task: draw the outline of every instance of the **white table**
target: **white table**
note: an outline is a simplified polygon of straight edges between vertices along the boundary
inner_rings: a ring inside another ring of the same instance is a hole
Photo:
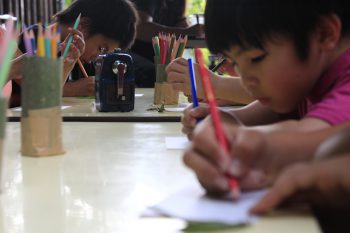
[[[13,233],[69,233],[150,232],[154,233],[179,232],[186,224],[183,220],[158,218],[154,219],[140,217],[141,212],[149,205],[153,204],[182,187],[197,182],[192,172],[183,165],[180,150],[166,150],[165,143],[165,136],[180,136],[180,125],[176,123],[90,123],[65,122],[63,129],[64,146],[67,151],[65,155],[41,158],[22,157],[19,153],[20,143],[20,123],[13,122],[7,124],[7,138],[4,156],[6,167],[4,179],[5,186],[3,192],[0,196],[0,232]],[[268,233],[275,232],[293,233],[298,232],[319,232],[318,226],[313,216],[289,213],[287,214],[264,217],[255,225],[230,230],[214,232],[244,232],[251,233],[264,232]]]
[[[134,110],[130,112],[99,112],[94,106],[94,99],[81,98],[69,97],[64,97],[62,102],[62,106],[69,107],[62,110],[62,116],[64,121],[73,121],[112,122],[179,122],[181,118],[182,112],[171,112],[167,111],[160,113],[156,111],[147,110],[155,106],[153,104],[154,88],[137,88],[135,93],[141,96],[135,96],[135,103]],[[10,121],[20,121],[21,112],[17,108],[13,108],[8,115]],[[170,105],[166,107],[177,107],[175,106],[170,106]]]

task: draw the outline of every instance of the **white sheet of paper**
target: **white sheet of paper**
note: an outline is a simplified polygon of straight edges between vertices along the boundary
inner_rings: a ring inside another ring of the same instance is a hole
[[[165,140],[166,145],[166,149],[171,150],[182,150],[186,148],[189,143],[188,139],[185,137],[166,137]]]
[[[144,94],[141,94],[135,93],[135,96],[136,98],[144,96]]]
[[[23,111],[22,110],[22,108],[20,107],[15,107],[17,108],[13,108],[10,110],[17,112]],[[72,107],[70,106],[61,106],[61,110],[63,110]]]
[[[152,213],[151,217],[156,214],[183,219],[192,222],[223,223],[232,225],[253,223],[258,218],[249,214],[249,210],[266,192],[266,190],[257,191],[255,192],[243,193],[238,201],[235,202],[229,199],[223,200],[212,199],[204,195],[204,190],[198,186],[194,186],[185,189],[171,196],[158,204],[149,208],[152,210],[144,213]]]
[[[165,107],[165,111],[172,112],[183,112],[185,108],[179,107],[169,108],[171,107]]]
[[[179,103],[181,104],[177,104],[179,105],[175,107],[165,107],[165,111],[172,112],[183,112],[185,108],[190,104],[188,103]]]

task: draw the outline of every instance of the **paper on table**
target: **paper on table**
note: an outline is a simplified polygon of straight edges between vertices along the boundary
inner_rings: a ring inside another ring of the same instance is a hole
[[[165,111],[172,112],[183,112],[185,108],[179,107],[169,108],[171,107],[167,107],[166,106]]]
[[[188,139],[185,137],[166,137],[165,140],[166,144],[166,148],[169,150],[174,149],[182,150],[186,148],[189,143]]]
[[[180,104],[175,107],[165,107],[165,111],[172,112],[183,112],[185,108],[190,104],[188,103],[182,103]]]
[[[223,200],[212,199],[204,195],[204,191],[199,186],[183,189],[182,191],[171,196],[158,204],[149,208],[153,214],[164,215],[183,219],[192,222],[221,223],[233,225],[253,223],[257,217],[249,214],[249,210],[266,192],[266,190],[257,191],[255,192],[243,193],[238,201],[235,202],[229,199]]]
[[[22,111],[22,107],[18,107],[10,109],[13,111],[18,112]],[[70,106],[61,106],[61,110],[63,110],[72,107]]]

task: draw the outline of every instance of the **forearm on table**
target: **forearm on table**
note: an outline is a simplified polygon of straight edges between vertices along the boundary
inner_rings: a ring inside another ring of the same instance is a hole
[[[274,154],[283,156],[286,158],[282,160],[287,164],[298,161],[308,161],[313,159],[316,151],[322,142],[335,133],[341,129],[333,126],[328,128],[311,132],[286,132],[270,133],[267,137],[267,141],[266,145],[268,145],[266,151],[267,154],[274,153]]]
[[[255,101],[244,107],[229,110],[229,112],[237,117],[244,125],[249,126],[265,125],[275,123],[279,121],[280,121],[280,115],[272,111],[267,107],[263,105],[257,101]]]
[[[71,97],[76,96],[75,91],[76,93],[76,86],[74,82],[66,82],[63,87],[63,97]]]
[[[215,90],[217,90],[216,95],[217,98],[219,99],[231,101],[236,103],[245,104],[251,103],[254,99],[248,94],[241,84],[240,78],[238,77],[224,77],[217,75],[213,75],[212,77]]]
[[[305,119],[297,120],[284,120],[279,122],[266,125],[256,126],[251,128],[258,130],[262,132],[272,133],[277,132],[312,132],[314,131],[326,129],[330,127],[330,124],[320,119],[314,118],[303,118]]]

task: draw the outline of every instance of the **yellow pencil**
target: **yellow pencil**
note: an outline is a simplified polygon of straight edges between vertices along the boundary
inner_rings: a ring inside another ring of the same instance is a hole
[[[38,49],[37,47],[38,51],[38,56],[41,57],[45,57],[45,45],[43,33],[43,29],[41,24],[39,22],[38,27],[39,27],[38,30]]]

